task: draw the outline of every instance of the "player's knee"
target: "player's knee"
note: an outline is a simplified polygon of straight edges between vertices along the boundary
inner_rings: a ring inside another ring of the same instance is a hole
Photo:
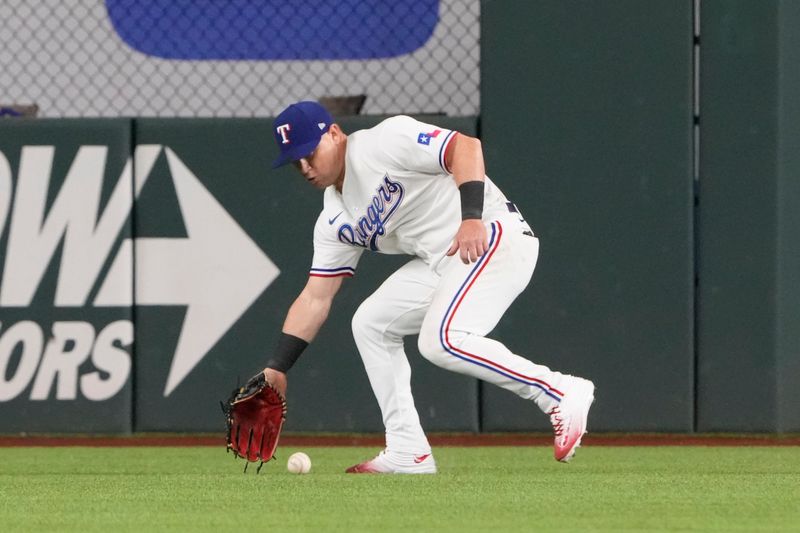
[[[418,348],[422,356],[433,363],[443,367],[453,356],[450,350],[448,350],[448,346],[452,347],[452,338],[446,337],[438,330],[427,330],[423,329],[420,333],[418,339]]]
[[[441,345],[438,340],[434,335],[426,334],[426,331],[421,331],[418,337],[418,349],[421,355],[427,359],[432,360],[440,355],[438,353],[441,349]]]
[[[458,349],[469,335],[468,333],[450,330],[446,333],[437,331],[420,331],[418,346],[421,355],[438,366],[446,367],[453,362],[453,358],[457,357]]]
[[[426,316],[421,326],[418,336],[418,340],[417,344],[420,354],[428,360],[432,360],[439,356],[442,348],[439,338],[439,331],[438,320],[433,320],[430,316]]]
[[[363,301],[354,314],[351,321],[351,326],[353,334],[356,339],[366,336],[378,329],[375,319],[376,311],[370,299]]]
[[[444,349],[440,333],[440,328],[437,324],[438,321],[434,321],[427,319],[423,322],[418,338],[418,348],[422,356],[435,364],[440,365],[443,358],[447,355]]]
[[[357,337],[362,336],[369,326],[368,313],[364,309],[364,304],[362,304],[357,310],[354,314],[351,321],[351,326],[354,337],[359,338]]]

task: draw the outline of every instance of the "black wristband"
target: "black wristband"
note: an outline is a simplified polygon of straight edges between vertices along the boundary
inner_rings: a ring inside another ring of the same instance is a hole
[[[285,373],[292,367],[305,349],[310,343],[298,337],[288,334],[282,332],[273,356],[268,362],[266,367]]]
[[[475,180],[462,183],[459,187],[461,206],[462,220],[473,219],[481,219],[482,215],[484,200],[484,193],[485,185],[484,181]]]

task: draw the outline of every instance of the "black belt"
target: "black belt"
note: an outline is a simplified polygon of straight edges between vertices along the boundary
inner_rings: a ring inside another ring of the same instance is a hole
[[[506,202],[507,209],[512,213],[516,213],[520,215],[521,217],[521,215],[516,205],[512,202]],[[527,230],[521,232],[525,235],[533,237],[534,235],[531,231]],[[521,219],[520,219],[523,223],[525,221]]]

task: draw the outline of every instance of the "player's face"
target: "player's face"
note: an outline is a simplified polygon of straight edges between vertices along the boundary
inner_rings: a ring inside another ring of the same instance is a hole
[[[340,191],[344,176],[344,146],[345,136],[335,123],[321,138],[320,142],[314,151],[308,156],[293,163],[310,184],[320,189],[324,189],[335,184]]]

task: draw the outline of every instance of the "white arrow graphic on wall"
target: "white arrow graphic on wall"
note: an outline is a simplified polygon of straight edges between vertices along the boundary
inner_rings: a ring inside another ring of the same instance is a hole
[[[171,364],[164,392],[165,398],[172,392],[278,275],[279,270],[216,200],[171,149],[164,148],[188,236],[184,238],[135,238],[136,305],[186,305],[187,309],[183,325]],[[120,293],[119,287],[125,287],[124,280],[133,278],[130,269],[132,253],[130,238],[122,243],[120,250],[94,302],[97,306],[130,305],[130,297]],[[136,147],[136,196],[141,191],[161,147],[151,145]]]

